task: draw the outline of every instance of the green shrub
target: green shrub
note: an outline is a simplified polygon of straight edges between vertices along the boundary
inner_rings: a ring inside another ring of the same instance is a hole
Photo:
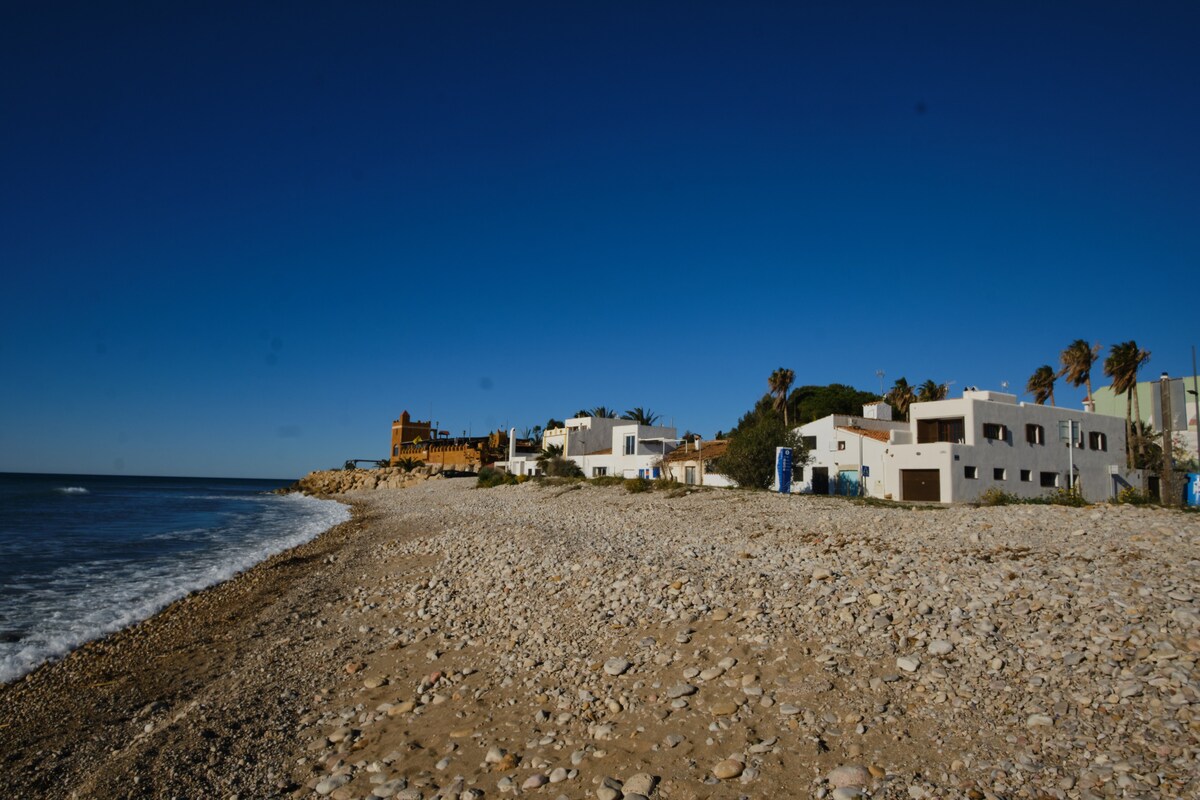
[[[1089,505],[1079,489],[1080,488],[1076,487],[1072,489],[1060,488],[1055,490],[1047,495],[1047,502],[1052,505],[1057,505],[1077,507],[1083,507]]]
[[[1114,504],[1145,505],[1153,504],[1156,500],[1148,493],[1131,486],[1121,490],[1113,500]]]
[[[739,427],[738,433],[730,439],[726,452],[717,462],[716,468],[719,473],[731,479],[740,487],[746,489],[768,489],[774,480],[775,470],[776,447],[791,447],[793,451],[793,471],[805,464],[806,456],[801,437],[774,414],[763,417],[745,426]]]
[[[477,479],[477,488],[491,488],[503,485],[515,485],[522,482],[522,476],[516,476],[494,468],[485,466],[479,472]]]
[[[623,484],[625,489],[631,493],[639,493],[652,490],[653,486],[652,482],[642,477],[637,477],[624,480]]]
[[[572,460],[561,456],[553,456],[542,461],[542,467],[545,476],[559,478],[583,478],[584,474],[578,464]]]
[[[609,476],[600,476],[590,479],[590,483],[597,486],[619,486],[624,484],[625,479],[619,476]]]
[[[984,492],[979,498],[978,505],[983,506],[998,506],[1009,505],[1021,502],[1017,495],[1003,490],[997,487],[993,487]]]

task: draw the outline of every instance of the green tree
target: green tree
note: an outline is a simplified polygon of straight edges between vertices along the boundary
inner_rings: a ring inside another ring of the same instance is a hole
[[[716,463],[717,472],[731,479],[743,488],[764,490],[770,487],[774,477],[776,447],[793,447],[793,468],[801,467],[807,459],[800,435],[775,414],[767,414],[747,423],[730,440],[726,451]]]
[[[884,398],[897,412],[904,420],[908,421],[909,410],[913,402],[917,400],[915,391],[908,383],[905,377],[901,377],[894,384]]]
[[[787,403],[791,411],[790,419],[797,425],[808,423],[832,414],[861,415],[863,406],[880,399],[877,394],[860,390],[844,384],[835,383],[823,386],[807,385],[792,389]]]
[[[1111,346],[1109,355],[1104,364],[1104,374],[1112,379],[1112,389],[1115,394],[1125,394],[1127,399],[1126,420],[1127,445],[1127,463],[1130,468],[1134,467],[1135,462],[1143,460],[1145,452],[1145,429],[1141,418],[1139,401],[1137,392],[1138,370],[1150,361],[1150,353],[1139,348],[1134,340]]]
[[[788,423],[788,395],[795,378],[795,374],[793,370],[780,367],[771,373],[768,379],[769,394],[773,397],[773,408],[783,411],[785,427]]]
[[[916,389],[916,402],[928,402],[942,400],[948,396],[948,384],[940,384],[930,379],[928,379]]]
[[[1077,339],[1061,352],[1060,357],[1061,368],[1058,373],[1058,377],[1065,377],[1068,383],[1077,388],[1081,385],[1086,385],[1087,399],[1090,403],[1093,396],[1090,378],[1091,371],[1101,352],[1101,344],[1089,345],[1085,339]]]
[[[617,416],[616,412],[604,406],[597,406],[584,415],[597,418],[616,418]]]
[[[640,425],[653,426],[660,419],[660,415],[654,413],[647,409],[640,407],[636,407],[627,411],[622,415],[622,419],[633,421]]]
[[[1050,365],[1043,365],[1036,370],[1027,382],[1026,391],[1033,395],[1036,404],[1043,406],[1048,398],[1052,406],[1056,405],[1054,397],[1054,384],[1058,375]]]
[[[424,462],[418,459],[410,457],[400,458],[395,465],[406,472],[410,472],[419,467],[424,466]]]
[[[549,477],[583,477],[583,473],[579,466],[572,460],[563,456],[563,447],[556,445],[550,445],[542,450],[537,458],[537,462],[543,474]]]
[[[550,418],[543,427],[543,430],[550,430],[565,427],[565,423],[561,420]]]

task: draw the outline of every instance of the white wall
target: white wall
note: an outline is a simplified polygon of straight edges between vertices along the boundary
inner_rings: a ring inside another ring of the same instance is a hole
[[[1060,489],[1068,487],[1068,467],[1072,452],[1079,485],[1086,500],[1105,501],[1114,494],[1113,468],[1125,475],[1124,421],[1119,418],[1070,409],[1016,403],[1013,395],[967,392],[965,398],[913,404],[910,408],[909,436],[893,436],[893,443],[885,448],[885,484],[893,499],[902,500],[901,469],[939,469],[942,502],[971,502],[992,487],[1023,497],[1043,496],[1054,490],[1040,485],[1041,472],[1057,472]],[[918,443],[919,420],[946,419],[963,418],[964,443]],[[1059,439],[1058,421],[1073,420],[1079,424],[1082,445],[1069,450]],[[1026,442],[1026,424],[1040,424],[1044,432],[1044,445]],[[1005,439],[986,439],[983,434],[984,423],[1002,424],[1006,430]],[[1091,449],[1089,433],[1103,433],[1107,440],[1107,451]],[[975,467],[976,478],[966,478],[966,467]],[[1021,470],[1029,470],[1031,480],[1021,481]],[[1002,470],[1003,477],[996,477],[996,469]]]

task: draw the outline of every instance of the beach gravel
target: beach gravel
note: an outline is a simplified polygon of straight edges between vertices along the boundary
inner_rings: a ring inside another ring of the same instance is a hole
[[[12,795],[280,797],[604,797],[1141,798],[1197,797],[1200,771],[1200,515],[1125,506],[913,509],[864,505],[836,498],[786,497],[730,491],[628,494],[619,487],[522,485],[476,490],[470,480],[448,479],[349,493],[356,517],[340,529],[3,689],[0,695],[0,788]]]

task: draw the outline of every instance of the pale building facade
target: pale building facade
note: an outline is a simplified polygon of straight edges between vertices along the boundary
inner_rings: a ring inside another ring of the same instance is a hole
[[[1140,473],[1126,471],[1125,426],[1122,418],[1058,407],[1018,403],[1015,395],[968,389],[961,398],[912,404],[906,430],[892,432],[883,454],[884,495],[896,500],[947,502],[972,502],[992,487],[1022,497],[1037,497],[1071,485],[1071,472],[1086,499],[1093,502],[1111,499],[1123,486],[1140,485]],[[1075,435],[1070,447],[1060,439],[1061,423],[1075,422]]]
[[[879,401],[863,407],[863,415],[831,415],[803,425],[798,430],[807,452],[807,460],[792,485],[793,493],[860,495],[883,497],[886,493],[884,478],[885,453],[892,431],[907,430],[907,423],[891,420],[891,406]]]

